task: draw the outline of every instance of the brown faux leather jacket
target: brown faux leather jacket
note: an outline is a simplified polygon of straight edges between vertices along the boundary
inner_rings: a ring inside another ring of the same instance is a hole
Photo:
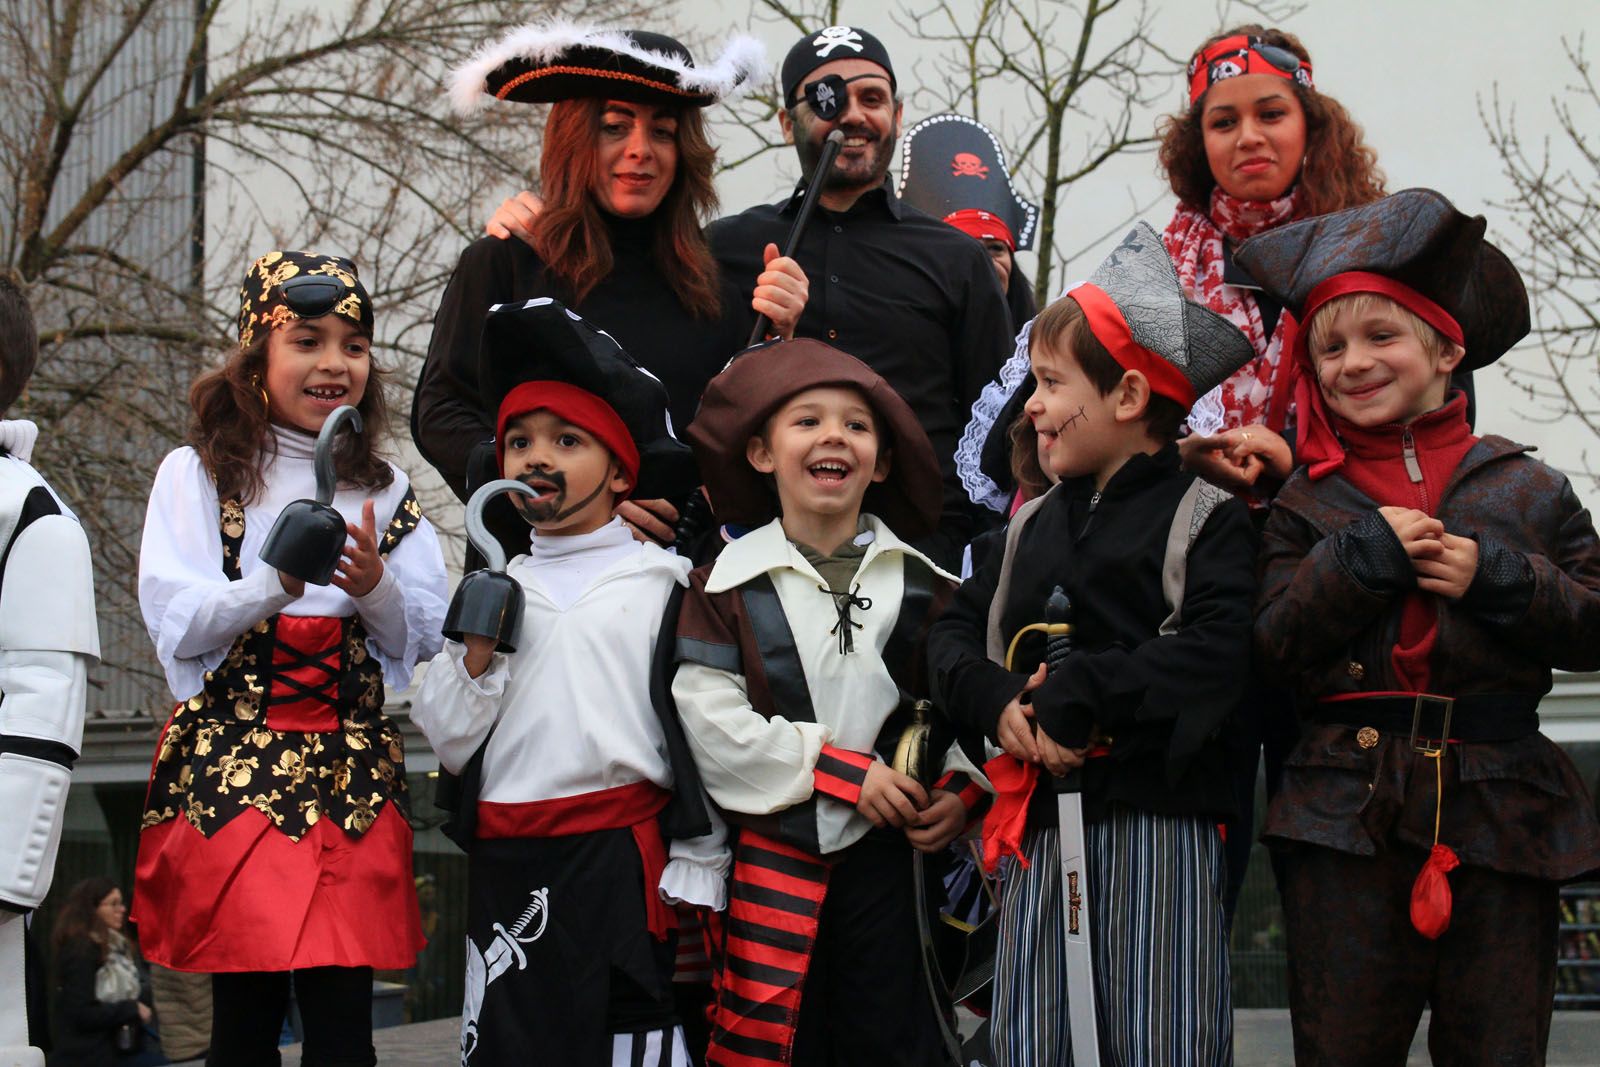
[[[1268,813],[1264,836],[1270,841],[1307,843],[1365,856],[1398,842],[1426,849],[1433,843],[1437,785],[1431,759],[1413,752],[1408,735],[1383,732],[1358,739],[1359,726],[1319,723],[1316,701],[1340,694],[1398,692],[1390,661],[1405,594],[1415,586],[1410,564],[1374,502],[1337,474],[1313,484],[1302,469],[1278,493],[1262,539],[1263,575],[1254,636],[1263,670],[1279,675],[1296,692],[1306,724],[1285,766],[1283,784]],[[1455,471],[1435,512],[1447,530],[1479,541],[1478,574],[1461,601],[1439,600],[1431,688],[1440,695],[1515,694],[1542,696],[1552,688],[1551,669],[1600,670],[1600,543],[1589,515],[1562,474],[1527,456],[1528,448],[1491,435],[1478,441]],[[1448,744],[1441,764],[1443,791],[1439,838],[1466,863],[1541,879],[1570,880],[1600,867],[1600,828],[1587,790],[1567,756],[1539,732],[1507,741]],[[1346,717],[1359,717],[1358,705],[1344,705]]]

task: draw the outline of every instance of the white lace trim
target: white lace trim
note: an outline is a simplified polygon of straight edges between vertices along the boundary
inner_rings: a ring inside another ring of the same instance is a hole
[[[1029,374],[1028,341],[1032,323],[1030,319],[1018,333],[1014,352],[1002,367],[998,379],[987,384],[973,404],[970,419],[956,446],[955,461],[959,478],[971,501],[1004,515],[1011,504],[1010,496],[981,470],[981,461],[984,444],[992,428],[1017,387]]]

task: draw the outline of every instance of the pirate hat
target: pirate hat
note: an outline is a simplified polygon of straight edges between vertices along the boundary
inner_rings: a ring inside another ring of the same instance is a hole
[[[1125,370],[1139,370],[1149,380],[1153,391],[1188,406],[1252,359],[1256,355],[1247,337],[1226,318],[1188,298],[1159,236],[1147,223],[1139,222],[1086,281],[1068,292],[1082,307],[1092,333]]]
[[[943,492],[940,469],[927,435],[909,406],[882,377],[855,358],[814,339],[796,339],[753,348],[737,357],[706,386],[697,415],[686,432],[699,463],[711,503],[722,521],[755,526],[771,520],[779,510],[769,477],[752,468],[745,455],[749,439],[763,431],[769,417],[796,394],[818,387],[847,387],[861,391],[877,416],[882,447],[893,449],[888,479],[869,486],[862,507],[880,518],[901,538],[914,539],[934,532],[940,516]]]
[[[1236,262],[1304,325],[1319,306],[1335,296],[1358,291],[1385,293],[1432,322],[1425,306],[1414,303],[1402,290],[1387,291],[1382,279],[1393,281],[1444,312],[1458,327],[1465,355],[1460,368],[1471,371],[1491,364],[1528,333],[1531,326],[1528,297],[1521,276],[1504,253],[1484,239],[1486,220],[1481,216],[1466,216],[1437,191],[1419,188],[1401,191],[1369,204],[1283,226],[1244,241],[1235,252]],[[1451,334],[1446,322],[1440,333]]]
[[[604,419],[584,418],[595,414],[591,404],[578,407],[580,419],[571,419],[565,406],[542,402],[522,410],[549,407],[596,433],[620,460],[625,459],[629,443],[637,450],[636,478],[630,496],[645,499],[683,496],[699,483],[691,450],[675,436],[668,414],[668,395],[663,384],[631,358],[613,338],[555,300],[540,297],[525,302],[494,305],[487,317],[480,347],[479,380],[484,410],[513,416],[523,412],[502,412],[502,402],[523,384],[538,383],[549,395],[562,397],[562,405],[572,405],[574,392],[589,394],[618,419],[629,440],[619,441],[605,430]]]
[[[1023,199],[1012,184],[1002,149],[990,129],[973,119],[957,114],[939,114],[918,122],[905,134],[900,195],[903,201],[980,239],[993,236],[1005,241],[1014,251],[1032,248],[1039,207]]]
[[[467,116],[485,109],[492,98],[539,104],[577,98],[625,99],[644,103],[704,107],[728,96],[745,83],[765,79],[767,66],[764,47],[752,37],[740,35],[730,38],[716,62],[708,68],[697,67],[688,49],[667,35],[644,31],[604,29],[561,20],[517,27],[483,48],[453,73],[450,92],[457,112]]]

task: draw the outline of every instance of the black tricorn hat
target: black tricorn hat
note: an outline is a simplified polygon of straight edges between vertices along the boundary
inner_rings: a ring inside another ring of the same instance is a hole
[[[943,492],[940,469],[930,441],[912,409],[885,380],[860,360],[814,339],[792,339],[753,348],[738,356],[706,385],[696,417],[685,432],[697,456],[712,506],[721,521],[754,526],[774,519],[779,507],[768,476],[753,469],[745,455],[749,439],[762,432],[769,417],[793,396],[812,388],[847,387],[861,391],[878,417],[882,445],[893,450],[887,479],[869,486],[862,507],[880,518],[902,539],[913,540],[934,532],[940,517]]]
[[[520,26],[484,47],[452,74],[451,95],[456,110],[463,115],[476,114],[496,98],[525,103],[545,103],[577,98],[624,99],[647,103],[702,107],[715,103],[745,83],[763,80],[767,70],[765,49],[755,38],[741,35],[729,39],[717,61],[709,67],[697,67],[686,47],[670,36],[646,31],[606,29],[559,21]]]
[[[556,381],[573,385],[603,400],[621,418],[640,453],[639,478],[630,495],[637,499],[677,498],[691,491],[700,483],[690,448],[675,436],[668,412],[668,393],[661,381],[634,361],[612,337],[553,299],[539,298],[524,302],[494,305],[486,319],[480,349],[479,377],[481,401],[492,419],[508,393],[526,381]]]
[[[903,201],[936,218],[945,219],[956,211],[983,210],[1004,223],[1014,240],[1017,251],[1032,248],[1039,211],[1038,206],[1022,198],[1013,185],[1001,147],[991,131],[976,120],[957,114],[938,114],[919,121],[905,135],[899,196]]]
[[[1531,327],[1528,296],[1519,272],[1498,248],[1484,240],[1486,221],[1482,216],[1466,216],[1435,190],[1418,188],[1400,191],[1373,203],[1290,224],[1247,239],[1236,250],[1235,259],[1266,292],[1303,321],[1308,298],[1320,284],[1342,273],[1369,272],[1397,280],[1440,306],[1461,326],[1466,354],[1460,366],[1468,371],[1490,365],[1526,335]]]

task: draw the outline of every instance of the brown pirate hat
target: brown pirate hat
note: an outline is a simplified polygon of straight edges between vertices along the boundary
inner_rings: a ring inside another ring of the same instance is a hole
[[[883,520],[899,537],[912,541],[935,531],[941,512],[943,492],[941,474],[931,443],[911,408],[883,378],[856,358],[814,339],[797,339],[759,347],[738,356],[706,386],[697,415],[685,433],[696,456],[713,507],[721,521],[754,526],[770,521],[778,512],[778,502],[768,476],[756,471],[745,456],[749,439],[762,432],[769,417],[794,395],[818,387],[849,387],[861,391],[878,417],[884,445],[893,450],[887,479],[869,486],[862,508]]]

